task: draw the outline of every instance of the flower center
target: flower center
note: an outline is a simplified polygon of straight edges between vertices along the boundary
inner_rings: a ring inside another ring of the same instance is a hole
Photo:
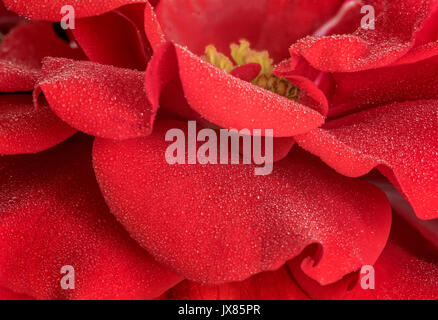
[[[250,44],[247,40],[240,40],[239,44],[234,43],[230,45],[230,54],[234,62],[229,57],[222,53],[217,51],[217,48],[213,45],[206,46],[205,50],[205,54],[202,58],[206,61],[229,73],[237,67],[252,63],[258,63],[261,67],[260,73],[252,82],[253,84],[292,100],[297,100],[299,91],[291,82],[286,79],[273,75],[274,64],[267,50],[261,51],[251,49]]]

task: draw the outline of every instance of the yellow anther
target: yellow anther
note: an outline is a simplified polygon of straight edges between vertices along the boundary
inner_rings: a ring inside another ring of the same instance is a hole
[[[289,99],[297,99],[298,95],[298,89],[287,80],[285,79],[279,78],[273,75],[269,76],[264,75],[260,75],[254,82],[254,84],[265,89],[273,92],[277,94],[288,98]]]
[[[299,89],[286,79],[276,77],[273,73],[273,59],[271,59],[267,51],[257,51],[250,48],[250,43],[246,40],[240,40],[240,45],[234,44],[230,44],[231,55],[237,66],[241,66],[251,63],[258,63],[261,67],[260,74],[251,82],[260,87],[292,100],[298,99]],[[225,55],[217,51],[216,47],[213,45],[208,45],[205,49],[205,55],[203,59],[223,70],[229,73],[236,67],[230,59]]]
[[[230,72],[234,69],[234,65],[233,64],[229,58],[223,54],[217,51],[216,47],[213,45],[208,45],[205,49],[205,53],[204,60],[229,73]]]
[[[267,51],[257,51],[250,48],[250,43],[246,40],[240,40],[240,45],[235,44],[231,44],[230,47],[231,51],[231,55],[234,60],[239,66],[251,63],[256,63],[260,64],[261,68],[260,76],[265,75],[270,76],[273,71],[273,59],[271,59]]]

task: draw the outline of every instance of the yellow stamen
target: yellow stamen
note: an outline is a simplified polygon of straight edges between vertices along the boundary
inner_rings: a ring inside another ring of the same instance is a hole
[[[208,45],[205,49],[205,55],[203,59],[221,69],[224,70],[229,73],[230,72],[234,69],[234,65],[228,57],[221,53],[219,53],[214,45]]]
[[[273,71],[273,59],[271,59],[267,51],[257,51],[250,48],[250,43],[246,40],[240,40],[240,45],[235,44],[231,44],[230,47],[231,51],[231,55],[236,63],[240,66],[251,63],[258,63],[261,67],[261,71],[260,75],[271,75]]]
[[[271,75],[272,76],[261,75],[254,84],[265,89],[273,92],[277,94],[285,97],[289,99],[296,100],[298,97],[298,89],[291,83],[288,80],[276,77],[277,76]]]
[[[273,61],[270,57],[268,51],[257,51],[250,48],[250,43],[246,40],[240,40],[240,44],[230,44],[231,56],[237,65],[237,66],[225,55],[217,51],[216,47],[213,45],[208,45],[205,49],[205,55],[203,59],[221,69],[229,73],[236,67],[252,63],[258,63],[261,67],[260,74],[251,82],[260,87],[290,99],[295,100],[298,98],[299,90],[291,82],[286,79],[276,77],[273,73],[274,66]]]

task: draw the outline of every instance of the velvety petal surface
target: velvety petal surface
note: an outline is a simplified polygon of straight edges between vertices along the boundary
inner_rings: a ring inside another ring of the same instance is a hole
[[[367,110],[329,122],[323,127],[307,134],[294,137],[300,146],[322,158],[329,165],[342,174],[353,177],[357,177],[365,174],[376,167],[402,192],[414,209],[418,217],[422,219],[431,219],[438,218],[438,148],[438,100],[420,100],[381,106]]]
[[[61,14],[61,8],[66,5],[72,6],[75,10],[75,14],[76,18],[80,18],[94,16],[102,14],[128,4],[139,3],[143,3],[148,0],[111,0],[99,1],[79,0],[72,0],[67,3],[62,0],[53,0],[49,1],[45,0],[34,0],[30,1],[26,0],[2,0],[8,9],[17,13],[22,16],[34,19],[54,21],[60,21],[65,14]]]
[[[40,108],[35,108],[31,94],[7,94],[5,95],[0,95],[0,154],[6,154],[10,155],[15,154],[33,153],[45,150],[54,146],[72,136],[76,131],[61,120],[52,112],[44,100]]]
[[[177,46],[176,48],[179,65],[179,73],[186,98],[191,107],[207,120],[224,128],[246,129],[272,129],[275,137],[286,137],[306,132],[321,125],[324,121],[324,116],[319,112],[313,109],[315,105],[313,99],[308,100],[308,91],[303,91],[303,96],[297,101],[291,100],[256,86],[232,76],[199,58],[184,48]],[[317,108],[324,109],[325,101],[318,101]],[[314,84],[311,92],[320,91]],[[305,83],[310,86],[309,82]]]
[[[383,300],[436,300],[438,296],[438,256],[435,248],[410,227],[406,222],[399,218],[394,217],[390,239],[382,254],[374,265],[375,275],[375,288],[364,290],[360,284],[361,279],[358,275],[349,277],[337,283],[327,286],[321,286],[304,275],[301,271],[296,269],[297,263],[291,263],[290,268],[299,283],[313,299]]]
[[[364,263],[374,263],[386,243],[391,222],[389,205],[383,193],[366,182],[343,177],[326,167],[315,158],[297,148],[285,159],[275,164],[273,174],[266,176],[254,176],[254,165],[170,165],[166,162],[165,153],[170,143],[165,141],[165,135],[168,129],[177,128],[187,132],[187,124],[175,121],[157,122],[150,137],[121,141],[96,139],[93,152],[94,166],[99,185],[112,212],[136,240],[158,260],[189,279],[199,282],[214,284],[242,280],[262,271],[275,270],[312,243],[318,243],[321,249],[313,260],[309,259],[303,268],[311,277],[325,284],[334,282]],[[367,234],[374,234],[370,240]]]
[[[76,58],[81,57],[81,53],[77,50],[72,49],[68,43],[56,36],[50,23],[42,22],[32,22],[28,23],[22,23],[7,34],[0,44],[0,92],[32,91],[40,73],[42,59],[47,56],[59,57]]]
[[[246,280],[239,282],[227,283],[219,286],[205,285],[187,280],[182,282],[167,292],[162,298],[173,300],[306,300],[310,299],[306,295],[297,285],[291,275],[287,267],[283,267],[276,271],[265,272],[260,273]]]
[[[0,235],[0,286],[40,299],[148,299],[157,297],[179,282],[180,278],[155,262],[126,232],[116,221],[109,211],[99,191],[91,165],[91,139],[77,136],[58,147],[35,155],[0,157]],[[75,290],[65,290],[61,288],[61,280],[65,273],[61,275],[61,268],[66,265],[73,266],[75,274]]]
[[[434,57],[411,64],[406,64],[352,73],[335,73],[333,76],[335,81],[336,89],[335,93],[330,102],[330,116],[337,116],[393,102],[402,102],[411,100],[438,99],[438,77],[436,76],[438,71],[438,56]]]
[[[75,27],[72,31],[75,39],[91,61],[123,68],[145,70],[147,62],[151,54],[151,50],[144,37],[144,26],[136,24],[134,17],[130,17],[132,13],[138,13],[143,19],[144,5],[140,4],[124,7],[124,9],[106,13],[102,15],[88,18],[78,19]]]
[[[151,105],[147,99],[144,87],[144,72],[101,65],[96,63],[63,59],[48,58],[44,60],[43,70],[44,76],[39,85],[51,108],[59,117],[76,129],[95,136],[116,139],[127,139],[147,135],[151,132],[156,110]]]
[[[330,72],[350,72],[382,67],[397,61],[409,52],[415,45],[416,38],[424,26],[428,18],[434,11],[436,4],[436,0],[419,1],[415,0],[391,1],[378,0],[365,2],[374,6],[376,12],[375,29],[366,29],[359,27],[355,33],[320,37],[308,37],[299,41],[291,47],[290,52],[294,61],[292,68],[296,64],[300,57],[304,57],[311,65],[320,70]],[[424,51],[418,58],[410,57],[410,61],[425,57]]]

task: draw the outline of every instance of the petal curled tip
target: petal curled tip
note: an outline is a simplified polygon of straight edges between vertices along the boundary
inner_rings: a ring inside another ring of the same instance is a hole
[[[438,71],[438,56],[413,63],[351,73],[337,73],[333,75],[336,89],[330,103],[330,117],[336,117],[366,109],[398,101],[412,101],[438,98],[438,79],[436,75]]]
[[[79,50],[72,49],[68,43],[58,37],[53,30],[50,23],[37,21],[27,23],[23,23],[19,24],[8,33],[3,39],[0,44],[0,92],[17,92],[32,91],[40,75],[42,59],[47,56],[73,58],[83,58]]]
[[[391,234],[387,244],[380,257],[372,266],[364,266],[356,272],[331,285],[322,286],[304,274],[299,268],[300,259],[289,263],[289,267],[294,277],[300,286],[312,299],[327,300],[436,300],[438,296],[438,256],[435,248],[408,224],[400,218],[394,215]],[[370,283],[374,284],[373,289],[369,287]]]
[[[273,129],[274,136],[281,137],[291,136],[309,131],[323,124],[325,119],[323,115],[298,101],[291,100],[242,80],[231,75],[203,60],[184,48],[177,45],[176,49],[179,65],[179,71],[185,95],[192,108],[209,121],[224,128]]]
[[[401,6],[396,2],[388,2],[380,0],[373,5],[376,15],[374,28],[360,26],[354,33],[319,37],[312,36],[302,39],[290,47],[290,53],[294,61],[293,68],[300,57],[304,58],[316,69],[327,72],[352,72],[383,67],[394,63],[406,56],[405,62],[413,62],[430,56],[430,52],[437,52],[437,46],[432,44],[437,39],[431,39],[429,44],[422,44],[420,39],[425,27],[436,8],[435,0],[429,0],[419,3],[415,0],[408,0]]]
[[[43,76],[39,84],[52,110],[62,119],[76,129],[95,136],[114,139],[128,139],[150,134],[156,112],[147,99],[144,84],[144,72],[112,67],[90,62],[55,58],[46,58],[43,62]]]
[[[438,130],[438,100],[421,100],[402,103],[396,103],[367,110],[329,122],[325,126],[303,135],[296,136],[295,139],[300,146],[320,157],[329,165],[342,174],[353,177],[358,177],[364,175],[374,168],[378,169],[394,184],[410,203],[414,209],[417,216],[422,219],[433,219],[438,218],[438,163],[437,159],[438,145],[436,137]]]

